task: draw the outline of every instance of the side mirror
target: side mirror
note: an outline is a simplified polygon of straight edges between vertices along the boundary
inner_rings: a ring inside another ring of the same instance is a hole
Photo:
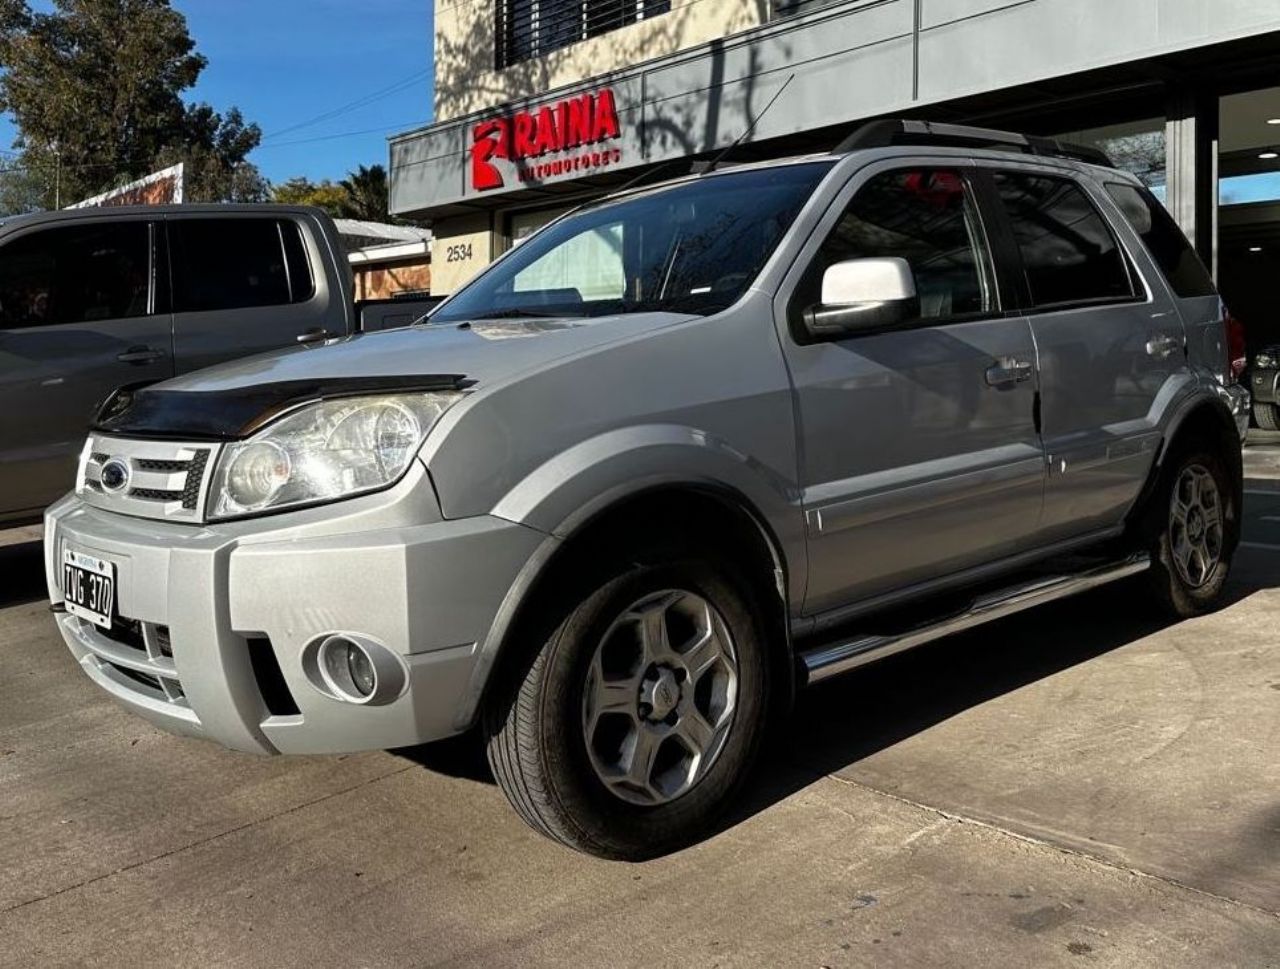
[[[912,271],[905,259],[892,257],[855,259],[836,263],[826,269],[823,277],[820,303],[804,312],[804,323],[811,335],[818,338],[830,338],[897,327],[919,318],[920,306]]]

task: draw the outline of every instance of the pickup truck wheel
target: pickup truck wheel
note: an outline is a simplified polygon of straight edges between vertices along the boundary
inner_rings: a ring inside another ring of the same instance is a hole
[[[1207,612],[1219,603],[1239,534],[1239,510],[1235,505],[1227,474],[1219,457],[1211,452],[1197,451],[1171,461],[1156,508],[1164,508],[1164,523],[1154,540],[1150,576],[1157,596],[1163,606],[1177,618],[1187,618]]]
[[[744,584],[729,570],[706,561],[673,561],[631,568],[586,590],[580,601],[560,611],[561,619],[537,651],[500,683],[487,704],[484,723],[490,763],[500,787],[523,818],[536,829],[584,853],[620,860],[643,860],[689,844],[708,829],[743,783],[763,735],[768,685],[765,627]]]
[[[1280,417],[1277,412],[1277,407],[1274,403],[1254,402],[1253,407],[1254,419],[1260,429],[1272,431],[1280,430]]]

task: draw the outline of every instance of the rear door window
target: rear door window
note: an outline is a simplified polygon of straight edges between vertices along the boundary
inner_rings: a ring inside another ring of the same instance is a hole
[[[1070,179],[1039,174],[1002,172],[995,175],[996,190],[1008,214],[1034,308],[1053,308],[1081,304],[1123,301],[1136,298],[1135,284],[1124,252],[1102,216],[1080,186]]]
[[[1217,292],[1211,275],[1170,214],[1150,192],[1132,185],[1119,183],[1107,183],[1106,190],[1136,232],[1163,273],[1171,288],[1179,298],[1214,296]]]
[[[174,307],[176,312],[204,312],[284,305],[307,301],[314,293],[314,282],[298,225],[290,220],[259,218],[183,219],[171,221],[169,229],[173,257]]]
[[[151,248],[149,223],[140,220],[45,229],[16,238],[0,248],[0,329],[16,329],[48,325],[87,323],[147,316],[151,311]]]

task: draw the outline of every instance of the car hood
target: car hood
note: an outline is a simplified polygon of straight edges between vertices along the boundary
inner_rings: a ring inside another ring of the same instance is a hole
[[[647,330],[682,322],[693,317],[669,313],[646,313],[588,319],[520,319],[417,326],[357,335],[309,347],[290,348],[225,363],[165,382],[157,387],[167,391],[221,391],[272,383],[379,378],[408,378],[444,374],[456,375],[480,384],[491,383],[557,359]]]
[[[94,427],[108,433],[229,439],[246,435],[269,415],[294,404],[327,396],[489,386],[559,359],[650,330],[681,323],[694,317],[670,313],[648,313],[586,319],[477,320],[469,323],[427,325],[358,335],[308,347],[295,347],[221,364],[139,390],[118,393],[103,406]]]

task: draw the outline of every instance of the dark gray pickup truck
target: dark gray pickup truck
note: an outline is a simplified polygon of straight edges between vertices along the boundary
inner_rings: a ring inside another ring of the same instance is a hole
[[[41,510],[65,491],[94,408],[117,388],[143,386],[229,359],[298,343],[320,342],[358,330],[350,266],[333,222],[319,210],[281,205],[87,208],[22,216],[0,222],[0,523],[36,519]]]

